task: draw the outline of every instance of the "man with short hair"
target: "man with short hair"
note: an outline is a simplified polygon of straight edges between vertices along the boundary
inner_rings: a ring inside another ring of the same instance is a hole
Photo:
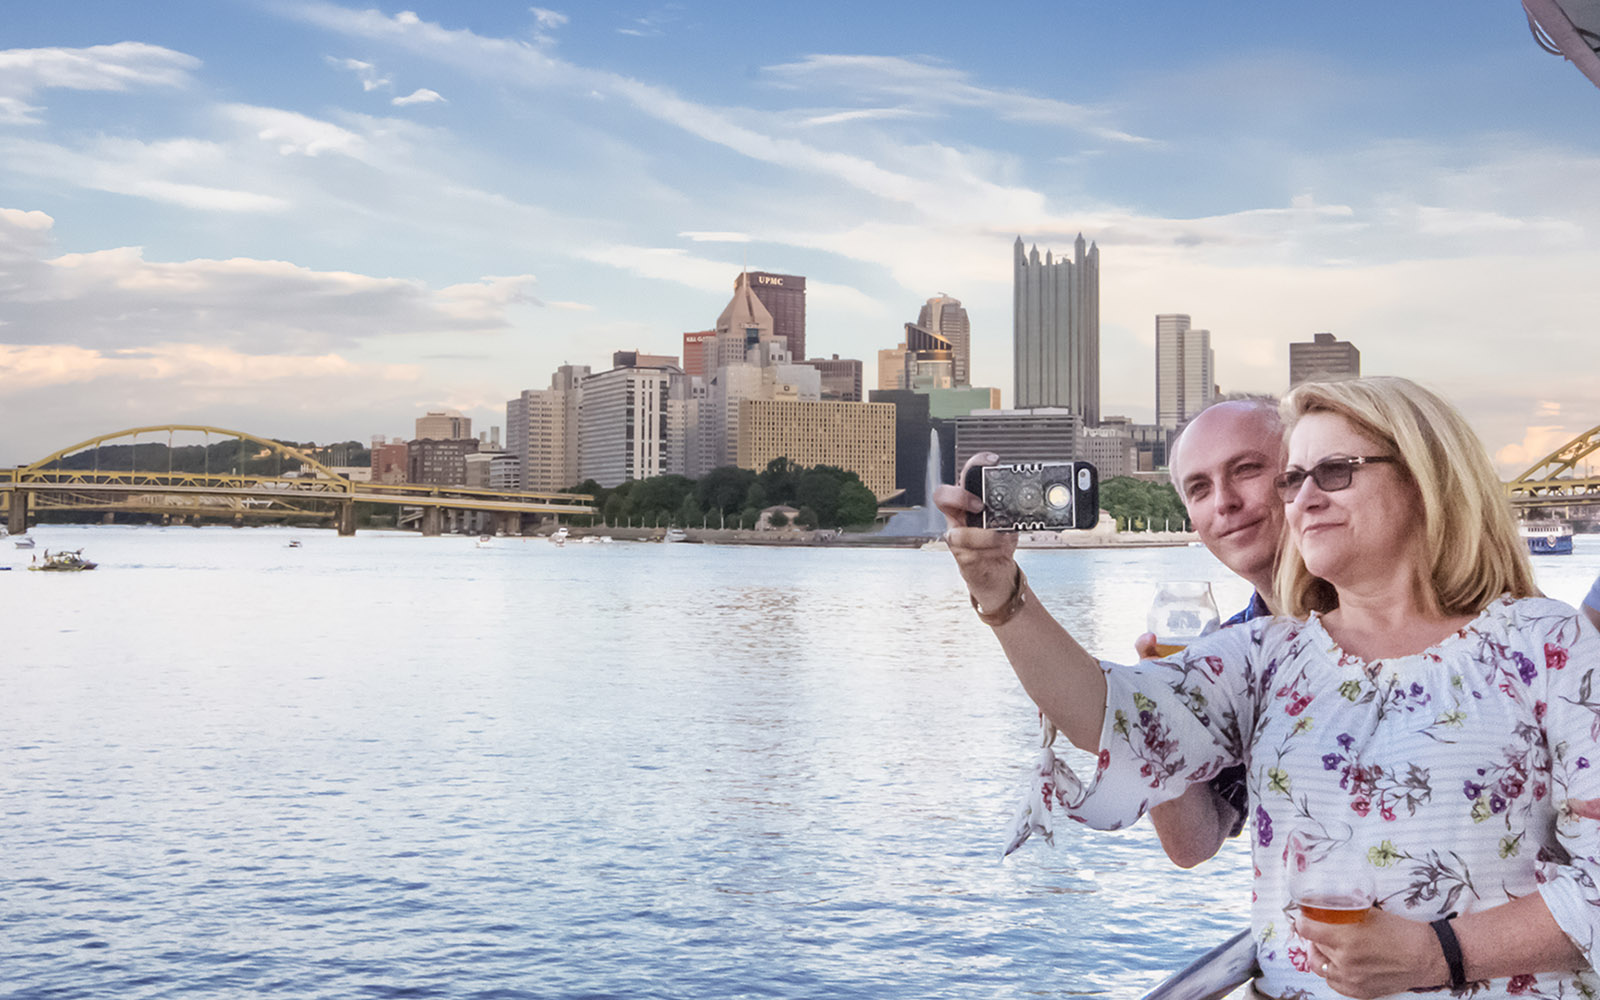
[[[1275,402],[1253,399],[1225,401],[1208,407],[1189,421],[1175,440],[1168,461],[1172,480],[1186,507],[1191,524],[1208,550],[1256,589],[1248,606],[1224,623],[1229,626],[1270,613],[1264,595],[1272,594],[1274,570],[1283,530],[1284,506],[1272,483],[1286,463],[1282,427]],[[1192,786],[1178,798],[1150,808],[1150,816],[1164,850],[1175,864],[1188,869],[1212,857],[1228,837],[1236,836],[1243,827],[1248,799],[1243,766],[1227,769],[1209,782]],[[1155,656],[1153,635],[1141,635],[1137,648],[1143,657]]]

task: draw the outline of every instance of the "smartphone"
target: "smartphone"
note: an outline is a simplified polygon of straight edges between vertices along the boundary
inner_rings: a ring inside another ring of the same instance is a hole
[[[984,500],[983,512],[968,514],[968,526],[1005,531],[1085,529],[1094,527],[1098,521],[1098,474],[1094,465],[1084,460],[1067,463],[1044,463],[980,466],[969,469],[964,485],[966,489]]]

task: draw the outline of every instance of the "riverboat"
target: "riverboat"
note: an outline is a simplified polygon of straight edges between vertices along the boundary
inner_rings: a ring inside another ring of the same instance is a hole
[[[35,540],[27,535],[14,536],[14,546],[18,549],[31,549],[35,547]]]
[[[1573,553],[1573,530],[1568,524],[1558,521],[1525,521],[1520,524],[1519,531],[1526,544],[1531,555],[1566,555]]]
[[[686,542],[688,537],[685,530],[678,528],[668,528],[663,539],[664,542]]]
[[[52,553],[47,549],[44,553],[44,560],[29,566],[29,570],[42,571],[71,572],[85,571],[95,569],[97,564],[82,557],[82,549],[77,550],[62,550]]]

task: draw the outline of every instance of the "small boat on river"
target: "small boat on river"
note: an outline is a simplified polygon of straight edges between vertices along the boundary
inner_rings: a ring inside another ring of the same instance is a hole
[[[35,546],[35,540],[27,535],[20,535],[13,538],[15,548],[20,549],[33,549]]]
[[[46,549],[43,562],[36,562],[27,568],[36,571],[74,572],[96,569],[97,564],[82,557],[82,549],[77,550],[62,550],[52,553]]]
[[[1531,555],[1567,555],[1573,553],[1573,531],[1569,524],[1559,521],[1525,521],[1520,523],[1519,532],[1527,545]]]

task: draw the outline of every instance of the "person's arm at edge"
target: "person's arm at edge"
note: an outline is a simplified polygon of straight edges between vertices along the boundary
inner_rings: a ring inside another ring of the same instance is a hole
[[[1025,691],[1055,727],[1080,749],[1098,752],[1106,705],[1106,681],[1099,663],[1047,611],[1024,582],[1022,607],[1006,623],[991,627]],[[932,498],[948,521],[946,541],[971,594],[982,608],[991,611],[1006,607],[1021,576],[1015,560],[1016,535],[965,527],[967,513],[982,511],[982,501],[960,486],[940,485]],[[964,482],[968,468],[976,464],[992,464],[999,459],[991,453],[981,453],[970,458],[959,479]]]
[[[1213,857],[1221,848],[1240,818],[1237,810],[1208,782],[1190,786],[1179,798],[1152,806],[1148,814],[1163,850],[1174,864],[1181,868],[1190,869]],[[1135,641],[1135,651],[1141,659],[1158,658],[1154,634],[1144,633]]]
[[[1581,607],[1584,614],[1589,621],[1596,629],[1600,631],[1600,577],[1598,576],[1589,593],[1584,600]]]
[[[1449,970],[1439,940],[1427,923],[1378,911],[1359,923],[1338,925],[1297,917],[1295,925],[1299,935],[1314,945],[1307,957],[1312,970],[1319,970],[1324,959],[1330,963],[1329,986],[1348,996],[1362,998],[1382,997],[1409,989],[1436,987],[1449,982]],[[1533,894],[1450,921],[1461,948],[1467,981],[1491,980],[1526,974],[1587,969],[1588,964],[1579,948],[1563,933],[1540,894]]]

